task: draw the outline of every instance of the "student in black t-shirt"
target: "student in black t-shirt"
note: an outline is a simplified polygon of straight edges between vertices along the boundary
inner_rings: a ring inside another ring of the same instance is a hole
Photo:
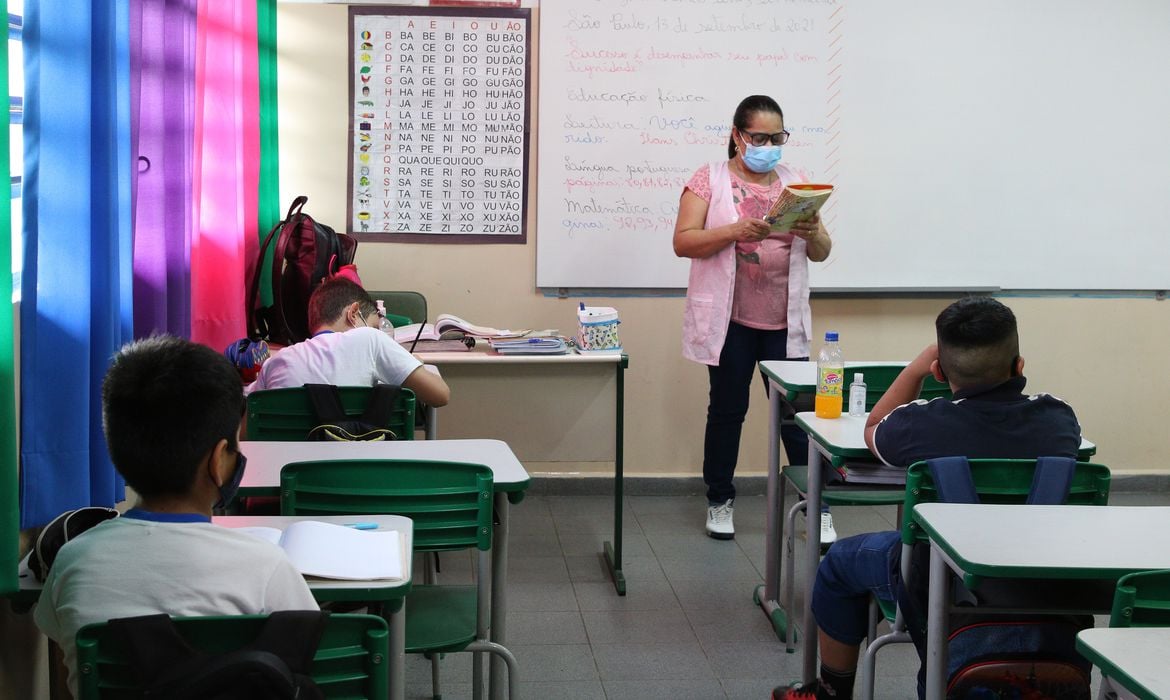
[[[936,319],[937,344],[929,345],[902,371],[871,412],[865,429],[865,440],[872,452],[889,465],[905,467],[924,459],[955,455],[973,458],[1032,458],[1049,455],[1075,457],[1081,441],[1078,419],[1069,405],[1047,394],[1025,395],[1016,321],[1011,310],[993,298],[975,297],[958,300],[942,311]],[[855,536],[835,542],[819,566],[811,600],[817,623],[821,658],[820,677],[809,685],[780,686],[773,691],[773,700],[851,698],[861,640],[866,636],[868,599],[871,594],[888,601],[896,601],[902,586],[900,571],[901,543],[897,530]],[[927,375],[949,383],[954,399],[915,400]]]

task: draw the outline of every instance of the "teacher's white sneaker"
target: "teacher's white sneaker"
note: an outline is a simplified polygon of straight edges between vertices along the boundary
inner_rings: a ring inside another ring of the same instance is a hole
[[[822,548],[826,548],[838,539],[838,535],[833,525],[833,521],[831,513],[827,512],[822,512],[820,516],[820,543]]]
[[[709,506],[707,510],[706,531],[709,536],[716,539],[734,539],[733,514],[733,499],[729,499],[724,504]]]

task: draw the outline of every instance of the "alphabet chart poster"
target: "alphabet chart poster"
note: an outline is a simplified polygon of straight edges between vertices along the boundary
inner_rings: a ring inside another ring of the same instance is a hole
[[[529,90],[530,9],[500,9],[351,7],[349,40],[350,94],[348,233],[369,241],[525,243],[526,237]]]

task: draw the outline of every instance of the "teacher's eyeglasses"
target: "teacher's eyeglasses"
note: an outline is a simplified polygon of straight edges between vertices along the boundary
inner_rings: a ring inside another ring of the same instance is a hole
[[[753,145],[758,147],[768,145],[769,141],[773,145],[782,145],[786,143],[790,135],[788,131],[784,130],[777,133],[751,132],[744,130],[740,130],[740,133]]]

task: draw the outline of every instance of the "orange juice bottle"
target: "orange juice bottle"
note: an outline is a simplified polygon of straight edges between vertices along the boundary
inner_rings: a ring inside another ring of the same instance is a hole
[[[838,341],[838,332],[830,331],[825,333],[825,342],[820,351],[817,363],[818,377],[815,401],[815,413],[817,417],[834,419],[840,417],[842,412],[844,377],[844,365],[843,356]]]

